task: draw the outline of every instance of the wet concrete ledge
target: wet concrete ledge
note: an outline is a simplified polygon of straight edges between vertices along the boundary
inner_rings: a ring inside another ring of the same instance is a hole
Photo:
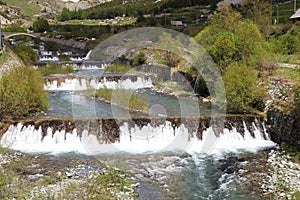
[[[245,130],[245,125],[254,138],[255,125],[262,133],[265,130],[263,125],[265,122],[263,116],[255,115],[239,115],[235,116],[202,117],[182,117],[160,118],[141,118],[119,119],[108,118],[92,119],[33,119],[27,120],[3,121],[0,130],[0,138],[6,132],[11,125],[17,126],[20,122],[22,125],[22,129],[32,125],[38,131],[40,128],[44,137],[47,133],[50,127],[53,135],[56,131],[64,131],[67,133],[71,133],[76,128],[78,134],[81,136],[83,131],[85,130],[89,132],[89,134],[93,134],[104,143],[113,143],[120,140],[120,128],[124,123],[128,124],[129,128],[133,128],[137,127],[141,128],[148,125],[155,127],[166,124],[168,122],[173,127],[175,135],[175,129],[182,125],[183,125],[187,128],[190,135],[198,138],[202,140],[203,132],[209,128],[212,127],[217,136],[223,132],[224,128],[231,130],[235,128],[240,133],[244,136]]]

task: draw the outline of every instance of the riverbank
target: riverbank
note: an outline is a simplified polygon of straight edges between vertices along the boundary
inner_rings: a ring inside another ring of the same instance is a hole
[[[16,198],[33,199],[46,199],[50,198],[61,199],[86,198],[91,199],[96,197],[102,199],[136,199],[137,195],[136,188],[138,183],[134,177],[116,168],[112,168],[107,166],[103,163],[96,159],[91,157],[85,157],[78,155],[67,155],[55,156],[34,154],[27,154],[2,148],[0,148],[0,195],[1,199],[12,199]]]

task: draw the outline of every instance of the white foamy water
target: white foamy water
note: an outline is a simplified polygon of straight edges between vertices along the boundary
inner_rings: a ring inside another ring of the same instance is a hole
[[[254,152],[260,149],[274,146],[276,144],[268,139],[264,139],[266,132],[260,132],[253,122],[255,129],[255,137],[252,137],[246,127],[243,137],[235,128],[232,130],[224,129],[220,137],[216,137],[211,127],[203,132],[203,141],[191,136],[188,132],[188,130],[184,125],[174,128],[169,121],[164,124],[154,127],[149,124],[143,127],[135,126],[130,128],[126,122],[120,128],[120,136],[114,144],[105,144],[94,135],[85,130],[80,137],[75,128],[71,133],[67,133],[63,130],[53,132],[51,128],[48,128],[45,136],[43,138],[41,126],[37,130],[33,125],[24,126],[19,122],[16,126],[11,125],[1,139],[1,146],[26,152],[33,152],[57,154],[71,152],[77,152],[83,154],[92,155],[104,153],[126,152],[133,153],[157,152],[166,151],[184,151],[190,154],[200,153],[204,153],[220,155],[227,152],[236,152],[240,150],[244,150]]]
[[[89,88],[100,89],[100,88],[117,89],[134,89],[132,90],[139,89],[153,87],[153,84],[150,78],[146,79],[140,78],[142,77],[137,77],[137,81],[132,81],[131,79],[127,79],[115,81],[111,81],[104,78],[100,81],[93,79],[89,80],[82,78],[71,78],[69,79],[67,78],[60,82],[56,80],[50,81],[46,81],[44,85],[44,89],[46,90],[53,91],[76,91],[85,90]]]

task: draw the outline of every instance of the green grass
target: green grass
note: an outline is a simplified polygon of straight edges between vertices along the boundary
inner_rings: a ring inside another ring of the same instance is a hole
[[[69,184],[65,189],[56,199],[93,199],[97,200],[98,199],[105,200],[128,199],[138,199],[134,192],[132,188],[132,183],[129,178],[125,172],[109,167],[104,167],[101,173],[95,175],[85,181],[81,182],[77,182]]]
[[[294,2],[290,2],[290,3],[283,4],[279,4],[278,7],[278,13],[279,23],[284,23],[292,21],[289,19],[294,13]],[[276,18],[277,20],[277,8],[276,4],[273,4],[272,9],[272,21],[273,23]],[[300,8],[300,0],[297,0],[297,9]]]
[[[37,69],[41,72],[42,76],[47,76],[53,74],[64,74],[73,73],[73,71],[74,71],[72,66],[62,66],[55,63],[51,63],[46,66],[42,66]]]
[[[21,14],[24,18],[28,19],[32,19],[33,17],[33,15],[40,13],[40,7],[37,5],[32,3],[32,4],[27,3],[30,1],[26,0],[6,0],[7,5],[16,7],[20,8]],[[44,2],[47,0],[39,0]]]
[[[126,73],[130,71],[131,69],[132,71],[132,67],[128,65],[114,64],[113,65],[107,66],[105,69],[106,72],[122,73]]]
[[[289,80],[293,82],[300,82],[300,68],[296,69],[284,68],[283,67],[278,69],[277,70],[274,74],[275,76],[279,76]]]
[[[96,90],[95,96],[99,99],[104,100],[113,104],[119,105],[130,109],[143,111],[147,112],[148,110],[148,103],[145,97],[140,94],[137,94],[130,90],[122,89],[118,89],[114,90],[105,88],[101,88],[101,89]]]

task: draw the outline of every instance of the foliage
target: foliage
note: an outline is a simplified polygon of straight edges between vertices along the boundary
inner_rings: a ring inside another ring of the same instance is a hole
[[[58,56],[59,60],[62,61],[70,61],[70,56],[63,54],[62,54]]]
[[[43,88],[44,82],[40,75],[40,73],[31,68],[21,67],[16,67],[9,72],[3,74],[0,80],[0,119],[7,118],[20,118],[25,117],[36,112],[44,110],[48,108],[47,98],[47,94]]]
[[[264,106],[263,107],[266,97],[266,90],[259,84],[259,80],[256,74],[252,68],[244,64],[232,63],[228,67],[223,77],[223,82],[224,80],[225,85],[227,104],[227,110],[231,113],[248,113],[255,112],[255,109],[261,111],[263,110]]]
[[[50,41],[45,41],[45,48],[49,51],[58,51],[59,50],[59,46],[56,42]]]
[[[131,69],[132,71],[132,67],[128,65],[117,64],[113,64],[111,65],[106,67],[105,70],[107,72],[123,73],[126,73],[130,71]]]
[[[56,63],[50,63],[46,66],[42,66],[37,69],[39,70],[42,75],[43,76],[47,76],[53,74],[64,74],[73,73],[74,70],[72,66],[63,66]]]
[[[271,29],[270,24],[270,17],[272,12],[272,8],[269,0],[244,0],[242,5],[240,5],[238,9],[242,14],[244,16],[249,19],[250,19],[257,25],[264,36],[268,37],[270,34]]]
[[[22,45],[18,45],[14,48],[14,52],[23,60],[26,65],[30,65],[31,64],[36,60],[37,56],[32,47],[24,45],[25,44],[20,44]]]
[[[264,40],[257,26],[250,20],[241,21],[241,14],[233,10],[232,6],[225,4],[221,4],[218,8],[216,13],[210,17],[210,25],[208,26],[195,37],[196,40],[205,47],[212,57],[223,74],[225,72],[228,65],[233,62],[244,62],[247,64],[253,64],[252,56],[256,53],[257,49],[262,48],[265,44]]]
[[[96,90],[95,96],[98,98],[109,102],[115,104],[129,108],[135,110],[147,111],[148,109],[148,102],[147,102],[145,97],[140,94],[137,94],[130,90],[122,89],[118,89],[114,90],[105,88],[103,88]]]
[[[36,32],[44,32],[49,30],[49,24],[47,20],[46,19],[38,18],[37,20],[33,22],[33,31]]]
[[[20,22],[16,22],[5,26],[3,30],[5,32],[26,32],[26,29],[23,28],[21,23]]]

